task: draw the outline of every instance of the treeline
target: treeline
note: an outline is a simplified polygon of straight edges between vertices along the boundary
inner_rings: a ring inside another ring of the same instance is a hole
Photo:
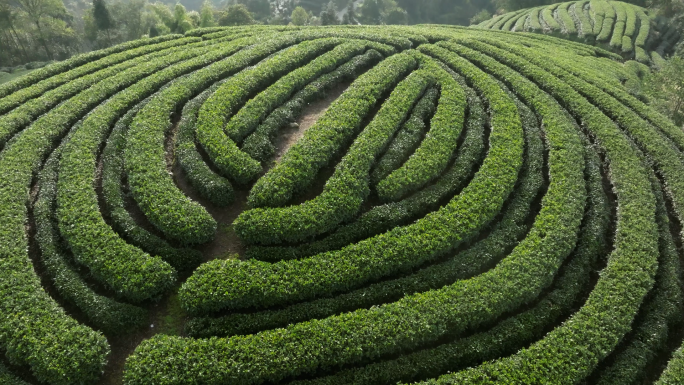
[[[429,23],[467,25],[483,21],[495,14],[553,2],[558,0],[213,0],[182,0],[177,3],[150,2],[146,0],[0,0],[0,67],[10,67],[30,63],[65,59],[77,53],[103,48],[129,40],[172,33],[183,33],[191,29],[202,27],[255,24],[302,25],[361,24],[410,24]],[[683,0],[656,0],[661,8],[681,14]],[[645,6],[648,0],[630,0],[629,2]]]

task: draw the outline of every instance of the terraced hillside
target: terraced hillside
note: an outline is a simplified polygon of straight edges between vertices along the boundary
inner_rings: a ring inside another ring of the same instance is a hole
[[[518,32],[538,32],[593,44],[620,54],[627,59],[633,59],[646,64],[652,61],[657,63],[672,50],[679,37],[675,28],[671,28],[666,19],[657,16],[650,10],[631,4],[617,1],[589,0],[558,3],[506,13],[481,23],[475,27],[487,29]]]
[[[0,381],[19,384],[251,384],[540,383],[683,383],[684,353],[675,351],[683,339],[680,253],[684,198],[684,132],[627,92],[622,83],[629,77],[619,55],[591,46],[546,36],[437,26],[292,28],[252,27],[202,30],[132,42],[48,66],[0,87],[0,350]]]

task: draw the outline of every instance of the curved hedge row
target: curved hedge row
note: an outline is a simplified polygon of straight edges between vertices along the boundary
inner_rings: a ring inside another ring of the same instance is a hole
[[[392,140],[385,153],[381,156],[370,175],[370,182],[374,185],[385,178],[392,172],[401,166],[415,150],[424,138],[428,127],[426,123],[435,111],[438,97],[440,92],[439,87],[433,87],[428,90],[415,107],[413,112]]]
[[[626,384],[660,376],[661,383],[679,382],[681,320],[682,308],[678,225],[684,218],[684,133],[638,98],[632,86],[650,70],[638,60],[676,35],[646,11],[626,3],[582,0],[549,5],[499,16],[485,23],[491,30],[443,26],[267,26],[219,27],[139,42],[92,54],[90,62],[71,61],[0,89],[0,272],[0,348],[8,359],[0,365],[0,381],[16,383],[15,373],[29,382],[84,385],[121,377],[124,384],[295,383],[299,384],[490,383],[575,383]],[[578,37],[598,46],[541,34],[506,33],[501,30],[529,30]],[[325,96],[331,89],[342,93],[330,104]]]
[[[650,63],[649,51],[670,50],[674,48],[665,36],[671,31],[668,24],[656,20],[656,15],[651,10],[632,4],[609,0],[589,0],[589,10],[585,13],[586,0],[562,3],[510,12],[479,24],[477,28],[517,32],[542,32],[569,39],[578,40],[608,48],[628,59],[635,59],[643,63]]]
[[[124,51],[132,50],[139,47],[149,45],[160,43],[170,40],[178,39],[180,35],[169,34],[148,39],[142,39],[125,42],[109,48],[75,56],[67,60],[51,64],[38,70],[33,71],[29,74],[4,84],[0,85],[0,98],[4,98],[13,93],[29,87],[33,84],[60,74],[74,68],[79,68],[84,65],[88,65],[94,61]]]
[[[320,169],[329,163],[361,128],[364,118],[370,114],[372,109],[382,97],[398,83],[401,78],[417,66],[415,60],[406,55],[393,55],[383,61],[378,65],[361,76],[336,100],[326,112],[283,157],[277,165],[256,182],[250,191],[249,204],[253,207],[275,207],[284,205],[297,193],[307,187],[313,180]]]
[[[204,198],[218,206],[225,207],[234,201],[235,193],[230,181],[212,171],[203,160],[197,148],[195,141],[195,126],[197,119],[197,115],[201,106],[211,95],[223,81],[219,81],[187,103],[183,109],[181,119],[178,125],[178,130],[174,140],[174,152],[175,158],[193,188]]]
[[[463,76],[474,82],[486,93],[490,106],[494,111],[492,126],[499,128],[490,134],[490,150],[487,158],[469,185],[445,207],[406,227],[398,227],[389,232],[347,247],[339,251],[321,254],[313,258],[267,264],[262,262],[214,261],[201,266],[182,287],[179,294],[184,307],[192,313],[211,312],[226,308],[260,307],[309,299],[353,288],[370,281],[417,266],[433,259],[471,237],[497,214],[513,188],[522,160],[522,131],[516,107],[503,92],[498,85],[472,65],[455,57],[450,57],[452,65],[463,71]],[[263,277],[257,281],[251,279],[256,276]],[[207,292],[215,293],[209,296],[201,294]]]
[[[527,310],[503,320],[488,330],[431,348],[417,351],[398,358],[370,364],[363,367],[343,370],[333,375],[310,380],[292,382],[298,385],[327,385],[352,383],[357,384],[394,384],[398,382],[412,382],[419,379],[433,377],[443,373],[513,353],[523,346],[540,337],[557,322],[571,313],[574,303],[580,300],[590,283],[590,270],[596,267],[598,259],[606,253],[607,245],[606,238],[609,222],[608,198],[602,188],[599,159],[594,151],[589,149],[587,156],[587,184],[589,195],[589,200],[585,219],[576,250],[570,260],[556,279],[552,288]]]
[[[540,82],[564,103],[572,114],[582,118],[592,134],[596,136],[610,163],[610,169],[619,203],[618,218],[614,249],[607,266],[583,307],[561,326],[546,335],[543,339],[514,355],[461,372],[441,377],[433,383],[458,383],[467,382],[490,383],[495,379],[509,382],[544,381],[557,382],[563,379],[574,382],[588,375],[602,358],[610,352],[627,331],[643,298],[652,286],[657,264],[657,230],[655,222],[655,201],[646,170],[627,139],[612,122],[595,107],[581,97],[572,97],[575,91],[561,81],[555,80],[545,71],[527,62],[513,69]],[[481,64],[491,66],[484,55],[471,53],[466,49],[451,45],[461,53],[477,57]],[[639,238],[639,249],[620,245]],[[501,72],[515,72],[501,68]],[[634,269],[626,266],[639,266]],[[494,67],[503,67],[497,63]]]
[[[466,102],[464,92],[457,82],[448,73],[437,66],[429,67],[430,61],[422,63],[435,78],[440,86],[440,96],[436,111],[430,122],[430,128],[420,145],[404,164],[378,183],[376,187],[379,198],[384,201],[394,201],[400,198],[418,190],[437,178],[446,168],[452,159],[457,147],[457,143],[464,127]]]
[[[184,271],[197,267],[201,262],[202,257],[201,253],[195,250],[174,248],[163,239],[139,226],[126,207],[126,198],[123,189],[123,178],[124,174],[123,155],[128,127],[136,114],[144,104],[148,102],[149,98],[130,110],[117,122],[110,135],[101,156],[102,168],[102,200],[106,209],[105,218],[109,218],[112,228],[120,234],[127,241],[153,256],[158,256],[177,270]]]
[[[264,162],[271,158],[275,152],[275,147],[273,143],[277,131],[300,116],[305,106],[318,99],[322,99],[326,92],[338,84],[352,81],[370,67],[383,59],[382,54],[371,48],[365,54],[359,55],[339,67],[335,70],[318,78],[298,92],[282,106],[273,111],[256,129],[252,134],[245,139],[242,150],[255,159]]]
[[[292,247],[268,247],[252,246],[246,252],[247,257],[273,262],[284,259],[301,258],[340,248],[391,229],[396,226],[404,225],[435,209],[453,195],[459,192],[472,177],[484,155],[485,147],[485,131],[484,127],[487,117],[480,100],[472,89],[467,86],[461,77],[446,67],[442,67],[453,76],[466,91],[469,102],[468,119],[465,137],[453,163],[440,179],[430,186],[403,200],[374,207],[360,216],[357,220],[340,228],[330,235],[319,240]]]
[[[543,156],[544,148],[538,123],[527,107],[517,102],[525,132],[526,146],[527,151],[518,182],[518,188],[512,195],[499,222],[494,225],[486,238],[463,251],[450,256],[447,261],[429,266],[405,277],[384,281],[331,298],[326,298],[294,305],[282,309],[243,314],[238,313],[219,318],[203,317],[192,320],[188,326],[189,333],[195,337],[228,336],[235,334],[247,334],[271,328],[283,327],[295,321],[299,322],[326,317],[342,312],[365,308],[396,300],[409,293],[418,293],[439,288],[474,275],[494,265],[529,231],[529,220],[535,198],[539,196],[543,183]],[[482,140],[484,118],[469,120],[468,137],[474,140]],[[446,184],[464,174],[463,169],[457,163],[448,173],[454,175],[440,180]],[[475,114],[479,109],[483,115],[481,103],[476,95],[471,95],[471,114]],[[414,206],[415,200],[406,198],[406,211]],[[472,145],[482,151],[482,143]],[[467,159],[468,166],[472,167],[473,159]],[[469,156],[468,152],[464,151],[461,156]],[[436,208],[435,201],[432,208]]]
[[[272,244],[302,241],[324,233],[353,218],[359,211],[370,192],[368,176],[372,165],[391,138],[405,120],[409,112],[431,83],[428,72],[418,70],[402,80],[354,142],[344,157],[337,165],[333,174],[328,180],[322,194],[300,205],[278,208],[256,208],[243,213],[234,221],[235,230],[241,239],[251,243]],[[324,130],[336,131],[339,125],[320,126],[317,137],[325,137]],[[405,61],[414,61],[409,55],[405,55]],[[314,142],[312,148],[320,148]]]
[[[42,261],[54,285],[64,299],[78,307],[88,318],[93,325],[107,333],[123,333],[133,328],[140,327],[146,320],[147,315],[145,310],[128,304],[118,302],[94,292],[69,263],[65,251],[61,248],[59,234],[54,216],[58,162],[62,147],[53,152],[41,171],[38,184],[39,194],[33,208],[36,225],[36,239],[41,251]]]
[[[129,128],[124,155],[126,172],[132,195],[147,218],[166,236],[183,244],[205,243],[213,238],[217,227],[216,222],[203,207],[185,196],[175,185],[167,170],[165,142],[165,134],[171,128],[170,116],[177,108],[217,79],[237,72],[250,63],[232,59],[240,54],[242,49],[256,42],[251,37],[233,41],[210,53],[187,63],[164,77],[167,81],[180,75],[194,70],[193,75],[178,80],[157,95],[137,114]]]

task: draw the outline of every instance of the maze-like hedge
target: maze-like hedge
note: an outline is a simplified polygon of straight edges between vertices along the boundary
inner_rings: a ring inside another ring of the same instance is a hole
[[[541,6],[502,14],[479,24],[475,27],[486,29],[519,32],[537,32],[596,45],[614,52],[628,59],[633,59],[645,64],[652,63],[659,64],[663,57],[670,52],[679,38],[679,34],[675,28],[668,23],[666,19],[659,17],[651,10],[627,3],[618,1],[594,0],[581,0]]]
[[[684,354],[678,348],[683,330],[680,253],[684,203],[684,132],[628,92],[623,83],[630,75],[622,57],[601,48],[542,35],[506,33],[446,26],[297,28],[258,26],[210,29],[129,43],[52,65],[0,87],[0,345],[0,383],[89,384],[121,375],[125,384],[270,384],[521,383],[679,384],[684,381]],[[182,335],[145,332],[146,338],[130,337],[155,321],[156,304],[174,290],[187,317]],[[608,3],[581,2],[537,10],[543,16],[597,21],[598,13],[581,18],[570,13]],[[230,240],[242,255],[213,259],[206,250],[216,237]],[[321,114],[284,153],[287,136],[314,113]],[[528,26],[527,13],[520,12],[497,27]],[[126,360],[121,374],[106,363]],[[121,349],[122,341],[138,341],[134,350]],[[326,99],[331,101],[323,112],[312,109]]]

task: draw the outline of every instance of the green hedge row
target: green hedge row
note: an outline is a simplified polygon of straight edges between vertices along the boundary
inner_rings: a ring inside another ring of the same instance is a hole
[[[293,70],[305,64],[321,54],[344,42],[336,38],[327,38],[308,41],[300,35],[289,35],[281,38],[274,39],[245,51],[235,57],[236,61],[240,60],[251,64],[254,60],[263,58],[289,46],[293,46],[253,67],[242,72],[227,81],[203,104],[198,115],[196,136],[198,140],[213,163],[222,174],[241,184],[249,183],[263,171],[260,163],[239,150],[236,143],[224,133],[224,126],[228,117],[235,113],[246,102],[248,98]]]
[[[192,75],[179,79],[160,93],[141,109],[132,122],[127,134],[124,154],[126,174],[132,195],[140,208],[153,225],[167,237],[187,245],[207,242],[213,239],[218,225],[204,207],[190,199],[178,188],[167,170],[165,140],[165,135],[172,125],[170,117],[180,106],[219,79],[236,73],[260,58],[245,59],[243,54],[258,40],[251,38],[242,38],[221,46],[210,54],[196,59],[179,68],[176,73],[181,74],[196,70]],[[178,76],[171,76],[166,79],[174,79]]]
[[[575,3],[571,2],[561,3],[557,9],[557,15],[562,25],[561,31],[566,34],[578,34],[574,19],[570,15],[568,8]]]
[[[513,15],[512,15],[510,19],[509,19],[504,23],[500,29],[505,30],[510,30],[511,28],[518,19],[519,15],[523,13],[521,12],[517,12]]]
[[[593,28],[592,21],[589,16],[588,11],[585,14],[585,6],[591,2],[586,0],[584,1],[579,1],[575,3],[575,7],[574,12],[581,26],[581,34],[586,38],[590,39],[595,37]]]
[[[602,28],[603,24],[606,14],[606,8],[608,4],[602,0],[590,0],[590,9],[592,13],[593,23],[593,35],[597,36],[602,33]],[[612,31],[612,24],[611,29]]]
[[[624,32],[624,36],[633,37],[636,31],[637,13],[636,15],[637,9],[634,5],[628,4],[624,4],[624,8],[626,15],[625,27]],[[624,51],[624,46],[623,49]]]
[[[409,118],[398,132],[388,147],[385,153],[381,156],[370,175],[370,182],[374,186],[403,164],[415,150],[424,138],[428,127],[427,123],[434,114],[439,96],[440,92],[439,87],[432,87],[426,93],[419,102]]]
[[[499,30],[516,16],[520,11],[515,11],[517,12],[513,12],[502,15],[496,22],[492,24],[491,28]]]
[[[313,258],[287,261],[271,264],[254,261],[215,261],[201,266],[183,286],[179,294],[185,308],[194,313],[211,312],[226,308],[260,307],[309,299],[355,288],[364,283],[410,269],[435,258],[468,239],[493,219],[512,190],[522,162],[522,130],[516,107],[496,83],[473,66],[455,57],[450,57],[451,64],[462,70],[467,78],[488,95],[490,107],[494,110],[489,155],[469,185],[445,206],[408,226],[395,228],[388,232],[347,247],[339,251],[321,254]],[[216,293],[211,296],[202,295],[208,292]]]
[[[676,385],[680,384],[684,382],[684,346],[682,346],[674,353],[672,357],[668,362],[667,366],[658,380],[657,379],[656,385]]]
[[[540,17],[545,23],[551,31],[560,31],[561,27],[557,20],[553,17],[556,10],[560,4],[556,3],[557,4],[552,4],[542,9],[540,13]]]
[[[333,71],[318,78],[298,92],[286,103],[272,112],[243,143],[242,150],[255,159],[263,163],[272,157],[275,152],[274,140],[278,130],[292,122],[302,113],[305,106],[316,100],[324,98],[325,93],[340,83],[353,81],[362,73],[383,59],[382,54],[370,48],[365,54],[357,56]]]
[[[614,9],[616,13],[616,17],[614,26],[609,45],[614,48],[619,48],[622,46],[625,27],[627,15],[625,8],[622,3],[618,2],[610,3]]]
[[[577,119],[582,121],[606,153],[609,162],[613,185],[618,197],[619,208],[614,250],[595,287],[583,307],[561,326],[548,333],[545,338],[516,354],[466,371],[444,376],[433,383],[492,383],[496,380],[511,383],[539,383],[576,382],[588,375],[603,358],[610,353],[630,328],[631,323],[644,297],[652,286],[657,266],[657,227],[655,223],[655,201],[645,168],[626,137],[611,120],[570,87],[552,76],[546,71],[526,61],[515,59],[506,54],[506,60],[512,68],[508,68],[488,57],[463,47],[451,44],[450,48],[467,57],[476,58],[478,63],[506,77],[507,82],[524,75],[541,84],[542,88],[558,99]],[[629,245],[639,244],[638,248]]]
[[[616,10],[611,3],[606,2],[602,1],[605,14],[601,28],[599,33],[597,33],[596,40],[600,42],[609,41],[614,32],[617,17]]]
[[[510,62],[523,63],[522,58],[541,67],[550,74],[574,89],[579,94],[586,98],[620,126],[653,161],[657,169],[663,176],[668,194],[672,197],[675,213],[680,220],[684,219],[684,165],[681,160],[681,154],[676,147],[665,135],[639,116],[638,114],[598,87],[555,65],[551,64],[524,50],[514,48],[509,46],[509,54],[497,48],[489,48],[488,52],[492,54],[501,62]],[[475,47],[482,47],[479,42],[469,42],[468,45]]]
[[[0,114],[4,114],[32,99],[38,97],[48,91],[66,83],[73,81],[92,73],[141,56],[171,48],[181,46],[200,41],[199,39],[183,38],[164,42],[157,44],[150,44],[134,49],[126,50],[120,53],[109,55],[101,59],[91,62],[55,76],[50,77],[33,85],[18,90],[0,100]],[[88,88],[85,84],[82,88],[70,88],[71,96],[79,91]],[[69,95],[63,95],[65,99]]]
[[[291,323],[323,318],[340,313],[398,300],[405,295],[436,289],[449,285],[460,279],[466,279],[494,265],[523,238],[530,228],[526,223],[530,215],[530,210],[536,197],[538,197],[543,183],[543,148],[540,129],[535,117],[524,105],[518,104],[525,133],[527,152],[521,171],[518,187],[512,194],[500,221],[495,224],[487,237],[467,249],[452,256],[445,262],[435,264],[403,277],[373,284],[366,287],[333,297],[294,305],[281,309],[245,314],[236,313],[220,318],[195,318],[189,322],[187,329],[191,336],[200,338],[255,333],[262,330],[286,326]],[[481,115],[485,114],[476,95],[468,95],[471,100],[471,111],[466,140],[470,137],[475,141],[479,140],[478,147],[482,151],[484,116],[477,116],[473,110],[479,110]],[[442,180],[466,174],[460,167],[455,166]],[[407,204],[405,208],[410,209],[413,205]],[[472,167],[472,158],[468,163]]]
[[[382,97],[390,91],[403,77],[417,66],[415,60],[405,55],[393,55],[383,61],[357,79],[304,134],[302,138],[288,150],[279,163],[255,183],[250,192],[248,200],[251,207],[275,207],[284,205],[292,198],[294,194],[307,188],[321,169],[328,164],[361,129],[365,118]]]
[[[220,207],[225,207],[234,201],[235,197],[234,189],[228,180],[212,171],[204,161],[198,150],[195,140],[195,127],[199,110],[201,106],[216,90],[224,81],[219,81],[186,104],[183,109],[181,119],[178,125],[178,131],[174,139],[174,151],[175,159],[193,188],[205,199],[209,200],[213,204]]]
[[[570,59],[566,59],[559,55],[557,57],[555,49],[551,57],[553,62],[562,68],[566,71],[571,72],[585,81],[592,84],[616,99],[630,109],[637,113],[640,117],[656,127],[664,133],[677,147],[680,151],[684,151],[684,131],[677,127],[667,118],[640,100],[633,96],[618,84],[612,84],[608,81],[593,74],[590,70],[597,72],[605,70],[601,65],[585,63],[580,67],[576,66]],[[483,41],[490,41],[485,37]],[[496,45],[496,40],[491,43]]]
[[[357,40],[353,40],[335,47],[330,51],[317,57],[309,63],[284,75],[273,84],[250,100],[230,118],[225,127],[226,134],[237,143],[241,142],[258,127],[261,122],[274,110],[289,100],[292,95],[323,74],[328,73],[347,62],[353,57],[363,53],[368,48],[379,50],[387,55],[392,53],[393,49],[389,46]],[[240,79],[230,80],[239,83],[257,75],[246,72]],[[287,65],[273,62],[274,67]],[[291,58],[283,58],[285,63],[291,62]]]
[[[38,184],[39,194],[33,208],[36,227],[35,238],[41,253],[41,260],[50,279],[62,298],[75,306],[83,312],[92,325],[108,334],[119,334],[139,327],[147,321],[147,312],[141,308],[119,302],[94,292],[70,264],[67,256],[60,243],[60,238],[55,217],[55,206],[57,174],[62,146],[52,153],[41,171]],[[81,124],[77,124],[72,130],[78,130]]]
[[[334,229],[341,223],[347,222],[356,216],[370,193],[369,174],[373,164],[405,120],[408,114],[427,88],[434,83],[430,78],[434,74],[418,70],[399,83],[371,121],[361,132],[342,159],[337,165],[333,174],[327,181],[323,191],[316,197],[302,204],[279,208],[256,208],[243,212],[233,223],[235,231],[242,240],[252,244],[273,244],[304,241]],[[331,136],[320,131],[331,130],[334,135],[340,126],[331,125],[322,127],[316,133],[318,137]],[[414,61],[410,56],[400,54],[407,61]]]
[[[529,18],[529,13],[522,13],[517,19],[513,28],[511,31],[524,31],[526,26],[527,21]]]
[[[43,289],[28,255],[28,237],[26,229],[31,182],[54,145],[88,110],[96,103],[79,102],[77,107],[66,103],[40,118],[20,135],[10,140],[0,155],[0,168],[3,174],[0,180],[0,217],[3,221],[0,231],[0,319],[0,344],[11,362],[21,365],[27,365],[39,381],[61,385],[92,383],[99,378],[105,366],[109,348],[104,336],[70,318],[65,312]]]
[[[42,115],[48,113],[61,103],[83,92],[87,92],[92,87],[103,81],[109,80],[123,71],[154,60],[168,56],[173,56],[178,53],[193,48],[187,44],[176,47],[176,40],[161,45],[170,45],[170,48],[150,53],[103,69],[94,73],[78,78],[47,92],[39,97],[27,101],[17,108],[0,117],[0,148],[15,134]],[[200,42],[193,45],[206,45]]]
[[[618,346],[612,362],[607,367],[600,371],[597,384],[602,385],[632,384],[643,380],[655,358],[664,350],[673,334],[673,328],[677,326],[681,319],[682,311],[681,267],[678,254],[671,231],[661,185],[654,173],[650,171],[649,175],[656,200],[656,216],[659,232],[659,262],[655,285],[643,305],[633,325],[630,335],[623,341],[624,347]]]
[[[205,46],[161,58],[119,74],[111,79],[111,85],[106,81],[88,90],[94,94],[101,95],[129,86],[112,97],[98,107],[85,119],[81,128],[74,133],[64,149],[60,163],[57,199],[57,214],[60,230],[78,262],[88,267],[91,273],[101,282],[126,299],[136,302],[157,296],[172,286],[175,281],[175,270],[159,257],[154,257],[127,243],[105,222],[99,209],[98,198],[95,188],[95,179],[98,154],[110,131],[110,127],[131,108],[172,79],[196,69],[233,52],[231,47],[206,51]],[[81,96],[88,97],[87,93],[72,99],[62,106],[77,102]],[[133,186],[131,177],[128,182]]]
[[[27,88],[41,81],[83,65],[87,65],[99,59],[121,52],[135,49],[142,46],[151,45],[167,41],[181,38],[181,35],[170,34],[148,39],[139,39],[119,44],[109,48],[74,56],[69,59],[51,64],[38,70],[32,72],[13,81],[0,85],[0,98],[4,98],[9,95],[22,89]]]
[[[202,256],[200,252],[192,249],[178,249],[171,246],[164,240],[141,227],[130,214],[126,208],[125,194],[123,190],[124,180],[124,173],[123,154],[125,147],[127,130],[135,115],[150,98],[148,98],[137,106],[129,110],[124,117],[117,122],[110,135],[102,154],[102,198],[105,208],[105,217],[109,218],[112,228],[131,244],[140,248],[151,255],[160,257],[178,271],[186,271],[196,267],[202,262]]]
[[[435,64],[430,65],[431,61],[421,63],[436,79],[440,85],[440,96],[436,111],[430,122],[430,128],[420,145],[404,164],[378,183],[376,187],[378,197],[383,201],[395,201],[420,189],[437,178],[447,168],[457,149],[458,140],[463,130],[465,116],[466,102],[465,93],[456,80],[445,71]]]
[[[640,9],[636,11],[640,24],[639,30],[637,35],[635,39],[635,45],[638,47],[645,47],[648,38],[650,34],[651,24],[651,20],[648,16],[644,11]],[[648,60],[645,62],[648,63]]]
[[[428,349],[410,353],[398,358],[370,364],[362,367],[344,370],[332,375],[311,380],[295,381],[292,385],[323,385],[346,384],[391,385],[400,382],[411,382],[474,365],[514,353],[522,347],[540,338],[559,321],[568,316],[577,302],[589,290],[591,270],[596,267],[597,260],[608,251],[606,241],[610,213],[607,198],[603,189],[598,156],[593,150],[587,150],[587,181],[589,201],[577,247],[569,261],[563,268],[553,285],[530,309],[505,319],[488,330]]]
[[[228,306],[234,307],[262,306],[312,298],[319,295],[350,289],[366,281],[400,272],[435,258],[465,240],[493,218],[512,189],[522,160],[522,132],[515,106],[495,83],[465,62],[455,60],[454,65],[462,66],[467,75],[489,94],[491,108],[495,109],[493,126],[500,129],[492,134],[489,156],[468,187],[444,207],[409,226],[396,228],[389,232],[347,247],[339,251],[322,254],[314,258],[270,264],[252,262],[222,261],[213,262],[200,267],[182,288],[181,293],[186,308],[196,312],[214,311]],[[208,287],[222,287],[212,298],[201,297],[201,293],[215,290]],[[264,274],[264,281],[235,284],[244,280],[248,281],[258,274]],[[286,275],[288,279],[284,281],[280,277]]]
[[[532,31],[542,31],[542,26],[540,22],[540,14],[542,10],[545,7],[540,7],[532,10],[530,14],[529,23],[530,21],[529,29]]]
[[[329,236],[319,240],[292,247],[269,247],[253,246],[247,249],[247,257],[274,262],[280,260],[301,258],[340,248],[399,226],[405,225],[429,212],[434,210],[461,190],[470,179],[484,156],[485,148],[484,125],[488,119],[480,100],[459,75],[444,67],[455,78],[466,91],[469,101],[469,114],[464,141],[452,166],[433,184],[404,200],[377,206],[362,214],[360,218],[349,224],[341,227]]]
[[[128,359],[124,376],[126,384],[134,384],[172,378],[177,384],[190,379],[205,383],[278,381],[284,378],[354,363],[418,347],[443,337],[447,332],[456,334],[464,330],[486,322],[535,298],[540,290],[551,283],[554,271],[574,247],[585,201],[582,146],[573,127],[567,132],[554,131],[553,121],[559,119],[551,116],[546,137],[549,141],[551,182],[540,213],[528,237],[517,245],[511,255],[489,272],[441,289],[406,297],[395,303],[300,324],[248,336],[239,336],[228,339],[193,340],[159,336],[143,342]],[[522,130],[513,104],[494,81],[460,58],[444,51],[452,66],[461,69],[468,80],[481,87],[494,111],[490,155],[470,186],[477,185],[482,177],[499,184],[491,187],[500,192],[502,180],[517,178],[518,166],[500,173],[513,162],[522,161]],[[443,224],[457,222],[454,217],[440,221],[441,231],[450,232]],[[445,50],[424,45],[419,50],[438,52]],[[409,251],[413,258],[419,255],[421,249]],[[406,227],[394,229],[390,234],[411,229]],[[490,199],[495,195],[494,191],[482,192]],[[456,206],[457,198],[441,212]],[[383,253],[404,248],[382,248]],[[430,242],[436,238],[420,237]],[[439,239],[449,235],[442,233]],[[488,174],[499,171],[499,175]]]
[[[0,383],[1,383],[5,385],[31,385],[26,382],[13,375],[13,374],[8,371],[6,367],[2,364],[0,364]]]

